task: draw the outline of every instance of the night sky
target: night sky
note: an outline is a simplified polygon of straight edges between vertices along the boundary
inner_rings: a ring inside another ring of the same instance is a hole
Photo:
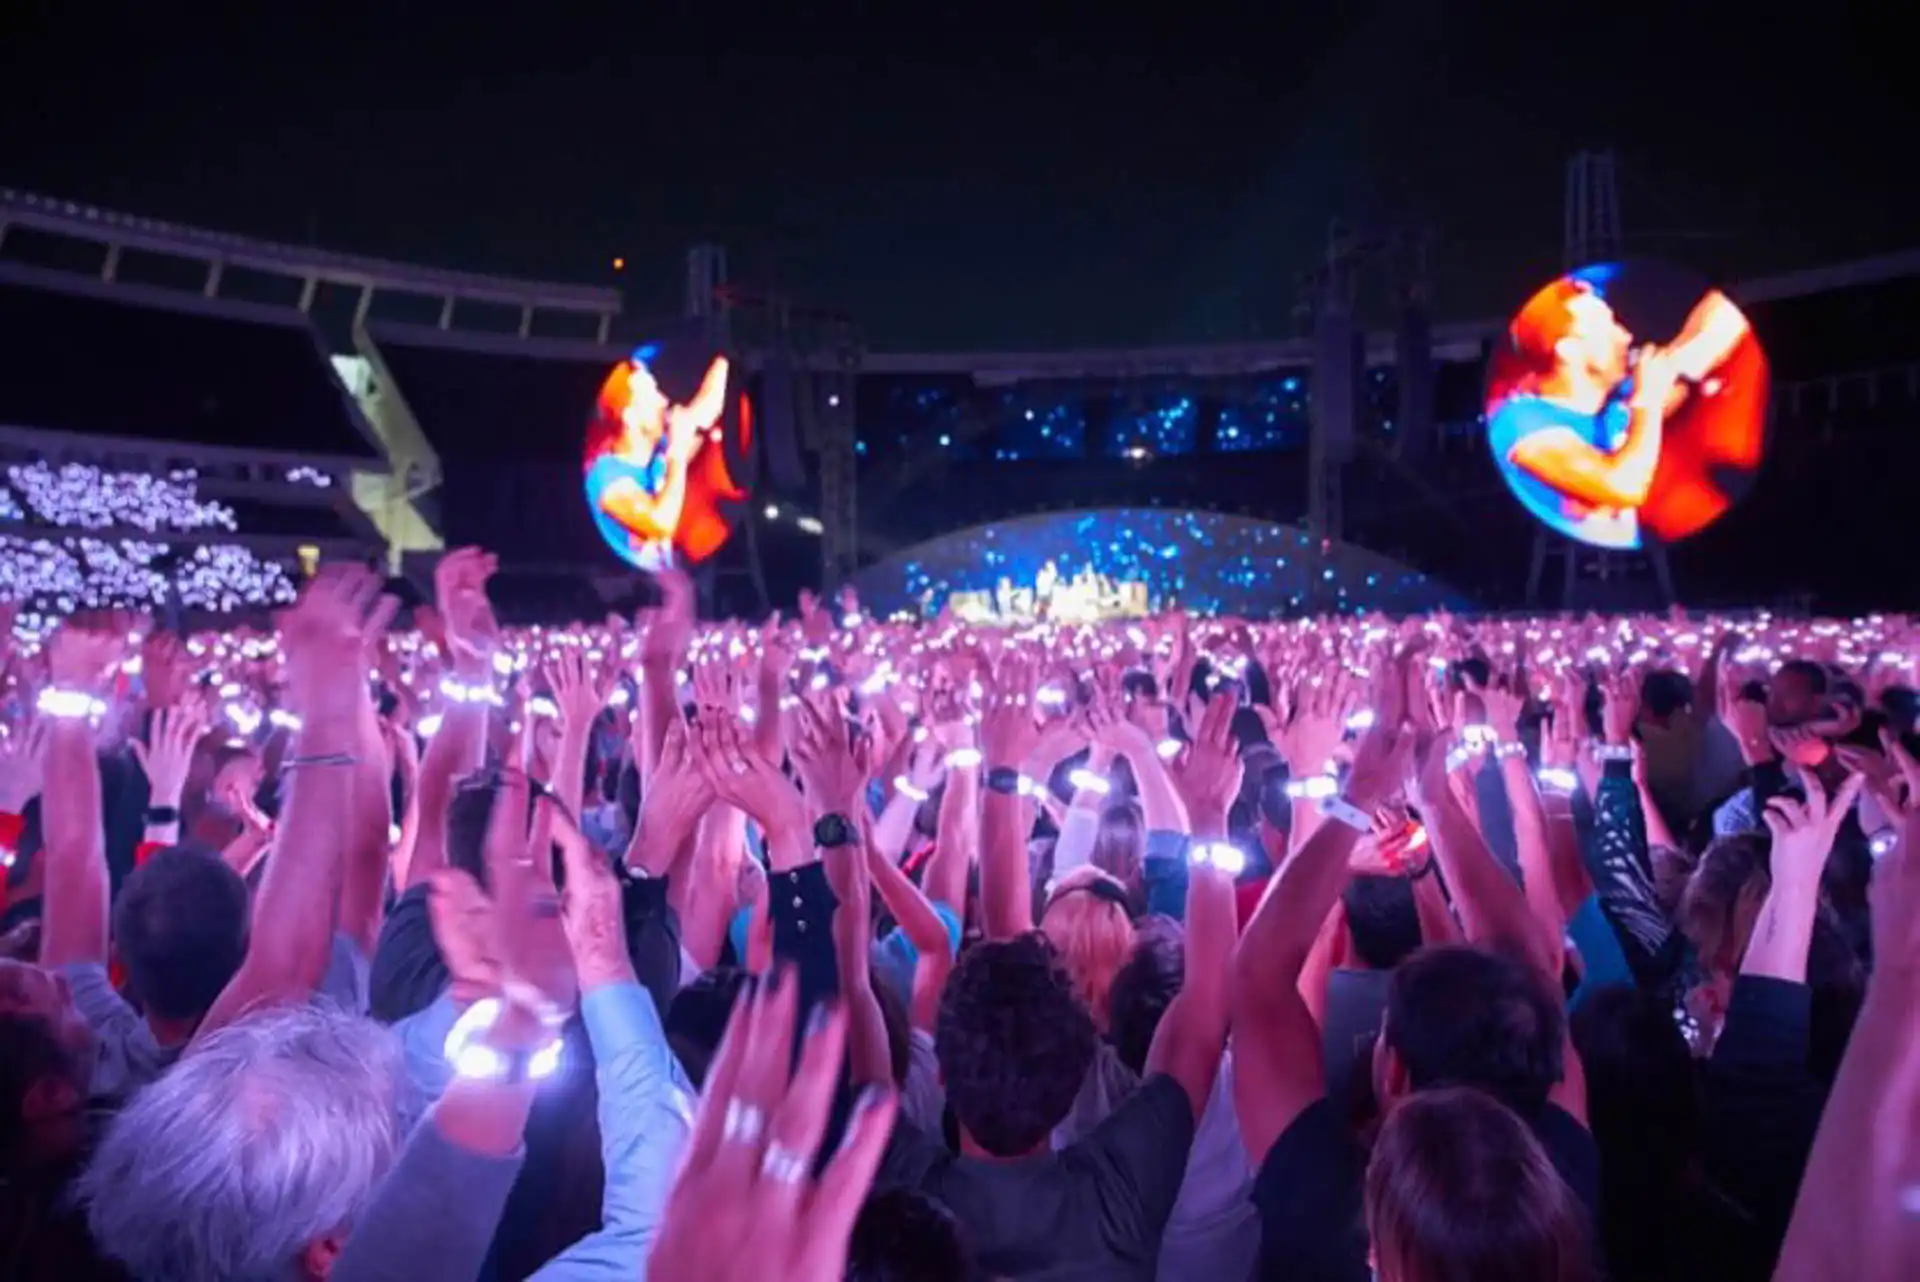
[[[1750,29],[1668,7],[1391,1],[1311,5],[801,5],[798,17],[759,17],[760,6],[626,3],[110,4],[79,0],[6,0],[0,7],[0,183],[178,221],[452,267],[621,285],[634,312],[676,307],[686,245],[707,238],[728,246],[735,280],[850,313],[875,349],[1002,348],[1192,341],[1282,334],[1331,216],[1433,229],[1438,312],[1447,317],[1501,312],[1559,264],[1563,164],[1576,147],[1617,146],[1627,229],[1640,246],[1731,277],[1920,244],[1912,43],[1889,16],[1813,28],[1847,6],[1775,6]]]

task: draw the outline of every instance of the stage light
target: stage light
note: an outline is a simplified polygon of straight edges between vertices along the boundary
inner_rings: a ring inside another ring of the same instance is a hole
[[[612,269],[617,272],[625,270],[626,262],[624,257],[615,256],[612,261]]]

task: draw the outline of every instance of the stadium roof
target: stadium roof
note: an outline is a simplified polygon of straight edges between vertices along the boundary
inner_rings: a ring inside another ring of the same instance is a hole
[[[320,337],[300,313],[129,285],[108,286],[81,277],[0,263],[0,424],[61,433],[354,460],[372,460],[377,450],[351,398],[331,370]]]

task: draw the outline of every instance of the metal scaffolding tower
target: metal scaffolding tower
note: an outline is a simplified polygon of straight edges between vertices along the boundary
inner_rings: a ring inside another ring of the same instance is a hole
[[[824,408],[813,419],[820,480],[820,520],[822,527],[822,586],[827,590],[851,577],[858,564],[858,503],[856,453],[856,398],[862,351],[850,327],[843,327],[831,353],[836,366],[822,375],[830,388]]]

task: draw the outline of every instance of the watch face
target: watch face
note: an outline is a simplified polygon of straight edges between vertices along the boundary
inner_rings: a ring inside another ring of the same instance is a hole
[[[829,814],[821,818],[815,825],[815,842],[818,847],[835,848],[851,844],[855,840],[856,834],[854,827],[844,816],[837,814]]]

